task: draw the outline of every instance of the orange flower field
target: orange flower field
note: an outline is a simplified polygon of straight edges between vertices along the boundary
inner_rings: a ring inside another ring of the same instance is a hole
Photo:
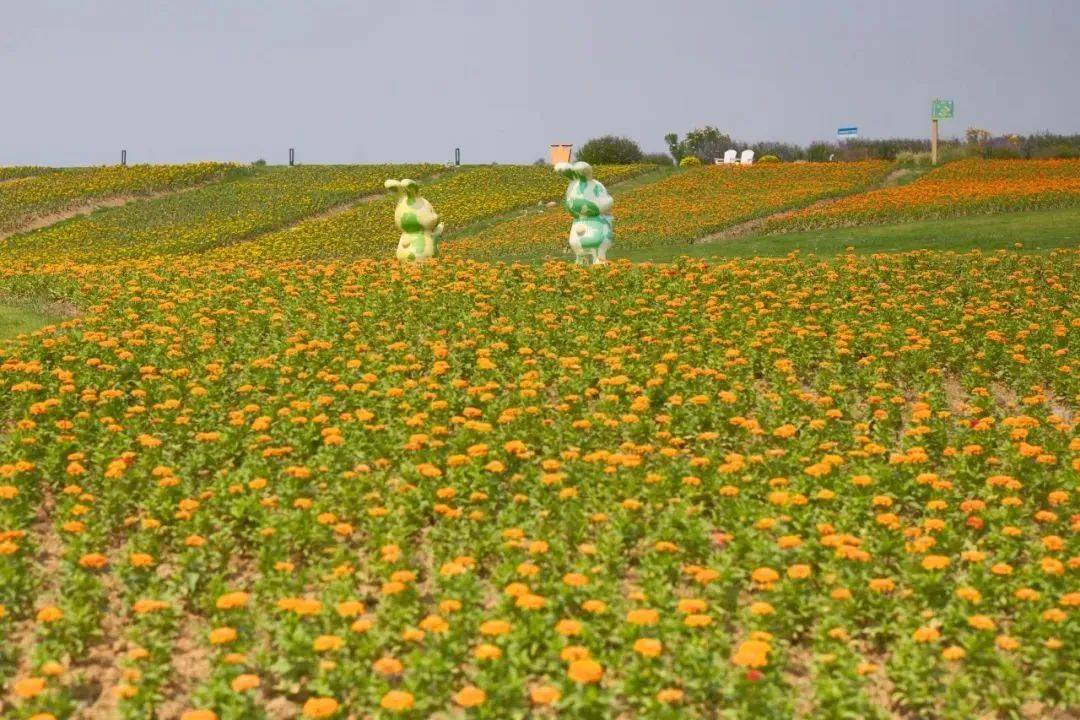
[[[903,222],[921,219],[1074,206],[1080,204],[1080,160],[991,160],[969,159],[947,164],[906,185],[879,189],[848,196],[831,203],[794,212],[766,223],[761,230],[767,232],[786,232],[817,228]]]
[[[701,237],[730,225],[818,198],[855,191],[880,180],[889,172],[890,164],[883,162],[764,165],[751,167],[705,166],[678,173],[653,183],[640,185],[621,193],[615,188],[615,247],[641,247],[688,244]],[[562,208],[554,208],[539,214],[529,214],[446,242],[443,249],[449,256],[489,258],[505,255],[520,256],[555,255],[565,252],[569,227],[568,217]]]
[[[63,299],[79,310],[69,318],[0,344],[0,716],[17,720],[88,718],[215,720],[302,718],[1068,718],[1080,707],[1080,502],[1078,250],[1045,253],[918,253],[606,266],[487,264],[450,258],[415,267],[390,261],[273,262],[181,256],[104,264],[0,264],[0,296]],[[742,218],[874,181],[885,165],[692,170],[617,197],[617,243],[681,242]],[[561,212],[546,212],[446,243],[447,252],[561,249],[569,223]],[[706,200],[692,201],[702,178],[718,178]],[[917,193],[921,183],[883,193]]]

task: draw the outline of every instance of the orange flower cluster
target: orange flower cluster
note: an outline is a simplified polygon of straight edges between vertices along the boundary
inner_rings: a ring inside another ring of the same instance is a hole
[[[621,193],[614,189],[616,246],[628,248],[688,244],[708,234],[733,224],[815,199],[855,191],[884,177],[890,166],[884,162],[861,162],[857,163],[817,163],[766,165],[744,168],[708,166],[678,172],[660,181],[638,186]],[[446,254],[461,257],[493,258],[503,255],[518,256],[557,255],[568,251],[569,217],[562,208],[553,208],[544,212],[526,214],[518,219],[481,229],[467,236],[446,241]]]
[[[1074,206],[1080,203],[1080,160],[991,160],[967,159],[943,165],[909,184],[874,190],[849,196],[828,204],[793,212],[769,221],[762,228],[763,232],[774,233],[820,228],[893,223],[933,218]]]

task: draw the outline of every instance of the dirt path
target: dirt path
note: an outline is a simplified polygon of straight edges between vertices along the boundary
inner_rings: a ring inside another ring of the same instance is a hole
[[[31,216],[13,227],[0,230],[0,241],[52,225],[76,217],[92,213],[98,210],[123,206],[129,203],[152,200],[168,196],[186,194],[223,180],[218,177],[189,187],[173,190],[169,190],[139,195],[118,195],[70,207],[66,209],[42,215]]]
[[[790,208],[735,224],[704,236],[694,241],[693,244],[708,244],[753,234],[757,230],[766,224],[773,221],[787,218],[799,212],[825,207],[849,196],[855,194],[897,185],[899,181],[917,171],[906,168],[896,168],[878,183],[850,194],[825,198],[794,208]]]
[[[61,576],[61,564],[65,549],[64,544],[54,525],[54,516],[56,509],[56,500],[51,488],[42,481],[42,494],[35,519],[28,529],[28,533],[33,540],[35,548],[34,564],[39,583],[37,588],[35,610],[56,602]],[[23,678],[32,675],[33,663],[33,649],[37,641],[36,629],[38,624],[32,615],[19,623],[4,642],[17,650],[17,669],[12,677]],[[16,705],[16,698],[10,693],[3,693],[0,687],[0,716],[9,717],[5,713]]]

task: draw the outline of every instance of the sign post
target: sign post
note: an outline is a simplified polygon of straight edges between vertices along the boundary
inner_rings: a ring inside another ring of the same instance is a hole
[[[931,132],[931,147],[932,165],[936,165],[938,156],[938,121],[941,119],[951,119],[954,115],[954,104],[952,100],[943,100],[935,98],[932,103],[932,110],[931,117],[932,121]]]
[[[295,148],[289,148],[289,166],[293,166],[295,161]]]

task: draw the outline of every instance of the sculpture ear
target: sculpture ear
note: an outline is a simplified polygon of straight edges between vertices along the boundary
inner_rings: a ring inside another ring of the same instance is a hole
[[[419,190],[419,183],[411,179],[403,179],[400,183],[400,185],[410,199],[414,199],[417,197]]]
[[[577,175],[572,165],[567,162],[559,162],[554,167],[555,172],[567,178],[572,180],[577,178]]]
[[[582,161],[574,163],[573,168],[577,175],[586,180],[593,180],[593,169],[590,164]]]
[[[397,191],[400,195],[401,184],[398,180],[394,179],[389,179],[384,182],[384,188],[388,190],[392,190]]]

